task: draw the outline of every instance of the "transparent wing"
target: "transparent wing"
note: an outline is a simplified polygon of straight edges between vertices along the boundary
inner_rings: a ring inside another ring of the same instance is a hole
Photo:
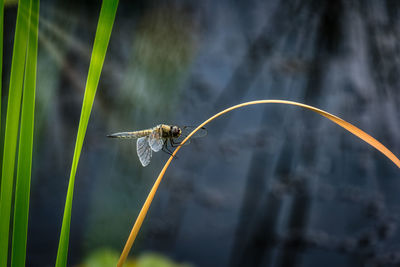
[[[142,137],[137,139],[137,153],[140,161],[143,167],[147,166],[150,162],[152,155],[152,150],[149,144],[148,137]]]
[[[181,128],[182,132],[182,136],[183,134],[185,137],[189,135],[193,130],[197,128],[198,127],[192,126],[182,126]],[[203,127],[197,131],[191,138],[194,138],[203,137],[207,135],[207,130]]]
[[[192,126],[183,126],[179,128],[181,128],[182,132],[180,136],[180,137],[174,139],[174,141],[179,142],[183,141],[193,130],[197,128],[198,127]],[[200,129],[190,138],[197,138],[207,136],[207,131],[204,127]],[[185,143],[185,145],[190,143],[190,139],[189,138],[189,141]]]
[[[149,145],[154,152],[157,152],[161,150],[164,144],[164,140],[161,135],[160,131],[154,130],[149,136],[149,137],[148,141]]]

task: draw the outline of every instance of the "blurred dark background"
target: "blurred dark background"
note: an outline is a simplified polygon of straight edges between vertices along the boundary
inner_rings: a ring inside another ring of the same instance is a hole
[[[108,133],[152,127],[160,123],[184,125],[197,125],[215,113],[234,104],[257,99],[283,99],[297,101],[318,107],[349,121],[378,139],[396,154],[400,155],[400,2],[395,0],[316,0],[182,1],[167,0],[163,1],[120,1],[119,6],[76,177],[70,240],[69,261],[70,266],[80,265],[95,249],[106,248],[120,253],[146,196],[169,155],[155,153],[150,165],[143,169],[136,155],[135,142],[110,140],[105,137]],[[277,105],[258,105],[235,111],[208,124],[208,135],[184,147],[168,169],[133,249],[133,257],[147,251],[159,252],[176,261],[201,266],[395,266],[400,263],[399,231],[400,213],[400,171],[393,163],[362,141],[320,116],[296,107]],[[54,266],[70,169],[89,62],[101,3],[97,1],[70,1],[42,0],[41,4],[34,150],[27,266]],[[6,107],[8,83],[17,6],[9,4],[5,10],[5,40],[2,108]]]

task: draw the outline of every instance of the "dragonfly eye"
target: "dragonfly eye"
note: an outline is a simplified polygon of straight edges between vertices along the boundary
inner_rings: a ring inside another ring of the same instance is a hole
[[[172,137],[179,137],[181,133],[181,129],[180,131],[179,127],[175,126],[173,126],[171,130],[172,134]]]

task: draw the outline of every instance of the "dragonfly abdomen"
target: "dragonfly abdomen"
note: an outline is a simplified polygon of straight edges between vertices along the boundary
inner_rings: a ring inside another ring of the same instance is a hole
[[[115,133],[107,136],[107,137],[114,138],[134,139],[136,139],[142,137],[147,136],[153,131],[151,130],[142,130],[142,131],[124,132]]]

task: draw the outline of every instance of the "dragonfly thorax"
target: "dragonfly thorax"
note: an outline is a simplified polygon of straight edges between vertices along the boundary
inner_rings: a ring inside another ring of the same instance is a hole
[[[159,126],[162,131],[162,137],[165,138],[177,138],[181,135],[182,131],[178,126],[173,126],[161,124]]]

